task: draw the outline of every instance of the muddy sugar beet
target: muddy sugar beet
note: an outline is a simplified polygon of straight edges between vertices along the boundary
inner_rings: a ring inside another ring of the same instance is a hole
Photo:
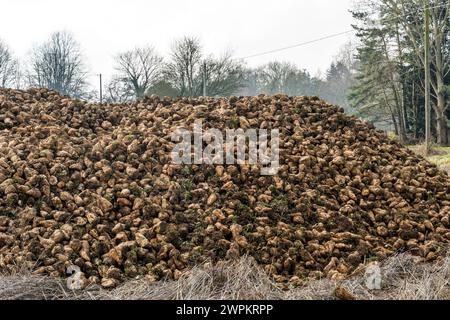
[[[129,278],[143,276],[152,281],[167,277],[177,279],[192,266],[205,261],[217,261],[250,255],[280,284],[300,284],[307,278],[327,277],[340,280],[368,260],[381,260],[397,252],[408,251],[428,261],[439,259],[450,239],[450,178],[434,166],[397,143],[388,139],[385,134],[317,98],[277,96],[269,97],[177,99],[150,97],[138,102],[121,105],[96,105],[63,97],[52,91],[34,89],[27,91],[0,90],[0,270],[9,271],[19,266],[31,269],[34,273],[65,277],[68,266],[76,266],[82,271],[82,285],[94,282],[110,288]],[[181,128],[192,131],[196,120],[202,120],[204,129],[279,129],[279,172],[272,176],[262,176],[259,164],[173,164],[171,154],[175,144],[171,139],[172,133]]]

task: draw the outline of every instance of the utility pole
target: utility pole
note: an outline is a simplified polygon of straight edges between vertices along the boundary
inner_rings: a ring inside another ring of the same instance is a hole
[[[430,24],[430,12],[429,5],[428,1],[424,1],[424,7],[425,15],[424,19],[425,27],[425,56],[424,60],[425,76],[425,133],[426,155],[430,154],[431,144],[431,109],[430,102],[431,104],[430,93],[430,46],[430,36],[429,32]]]
[[[203,64],[202,68],[203,70],[202,69],[203,79],[203,95],[205,98],[207,93],[206,86],[206,61],[204,61]]]
[[[99,89],[100,99],[100,103],[101,105],[103,101],[102,90],[102,75],[100,72],[99,77]]]

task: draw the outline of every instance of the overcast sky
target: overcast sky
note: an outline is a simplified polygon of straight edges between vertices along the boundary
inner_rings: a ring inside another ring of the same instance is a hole
[[[142,45],[152,44],[162,55],[167,55],[174,39],[186,35],[198,36],[203,43],[205,52],[218,55],[227,50],[231,49],[236,57],[242,57],[311,40],[351,29],[352,18],[349,12],[352,0],[162,0],[158,1],[142,0],[0,0],[0,38],[8,44],[15,54],[22,58],[26,57],[33,45],[46,40],[53,31],[62,30],[71,31],[81,45],[92,74],[103,73],[107,79],[113,72],[113,56],[118,52]],[[293,62],[316,76],[318,70],[325,71],[341,46],[353,37],[349,34],[297,48],[247,60],[248,66],[256,66],[272,60],[280,60]]]

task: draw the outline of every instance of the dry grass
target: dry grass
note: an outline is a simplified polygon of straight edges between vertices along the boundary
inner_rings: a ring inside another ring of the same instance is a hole
[[[388,259],[381,264],[382,278],[382,290],[376,291],[366,290],[364,276],[355,277],[344,282],[344,285],[357,297],[361,299],[414,300],[446,300],[450,299],[450,254],[439,261],[434,263],[420,263],[418,258],[407,254],[398,254]]]
[[[253,300],[264,299],[281,299],[283,292],[276,286],[262,269],[256,265],[253,259],[249,258],[243,258],[233,262],[221,262],[213,266],[209,264],[204,265],[193,268],[190,272],[186,273],[177,281],[167,281],[156,283],[150,283],[143,281],[134,281],[128,282],[110,292],[109,293],[111,298],[125,299],[164,299],[205,300],[214,299],[241,300],[249,299]]]
[[[409,146],[409,148],[417,154],[426,157],[427,160],[435,164],[441,169],[448,172],[450,175],[450,147],[432,146],[429,156],[425,156],[426,149],[424,144],[421,145]]]
[[[420,263],[417,258],[407,254],[398,254],[380,264],[382,275],[382,290],[371,291],[366,288],[364,270],[342,282],[334,282],[327,279],[309,281],[305,286],[284,291],[278,288],[275,284],[266,274],[251,258],[245,258],[232,262],[222,262],[213,266],[209,264],[196,267],[185,274],[178,281],[162,281],[154,283],[142,279],[129,281],[112,290],[104,290],[95,285],[84,290],[74,291],[67,289],[63,280],[33,275],[24,271],[14,274],[5,275],[0,278],[0,299],[116,299],[120,300],[137,299],[187,299],[200,299],[204,300],[213,299],[226,300],[245,299],[260,300],[258,299],[277,300],[285,299],[304,300],[321,299],[319,300],[336,299],[334,292],[336,288],[345,288],[347,292],[355,298],[369,300],[382,299],[425,300],[450,299],[450,254],[439,261],[434,263]]]

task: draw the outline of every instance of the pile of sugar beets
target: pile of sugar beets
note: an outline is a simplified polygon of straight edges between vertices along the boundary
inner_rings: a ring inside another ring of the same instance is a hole
[[[267,96],[219,98],[160,98],[153,96],[137,102],[119,105],[99,105],[71,99],[44,89],[17,90],[1,89],[0,94],[0,271],[24,267],[38,274],[64,277],[68,266],[77,265],[82,272],[82,284],[97,283],[108,289],[127,279],[142,276],[154,281],[164,278],[177,279],[191,267],[202,262],[232,259],[245,255],[251,256],[281,285],[300,285],[309,278],[343,279],[368,260],[385,258],[397,252],[408,251],[428,261],[438,259],[445,253],[450,237],[450,179],[448,175],[366,123],[344,114],[343,110],[314,97]],[[261,176],[259,165],[177,165],[172,163],[172,132],[178,128],[191,129],[198,118],[203,120],[204,129],[250,128],[280,129],[280,170],[276,176]]]

